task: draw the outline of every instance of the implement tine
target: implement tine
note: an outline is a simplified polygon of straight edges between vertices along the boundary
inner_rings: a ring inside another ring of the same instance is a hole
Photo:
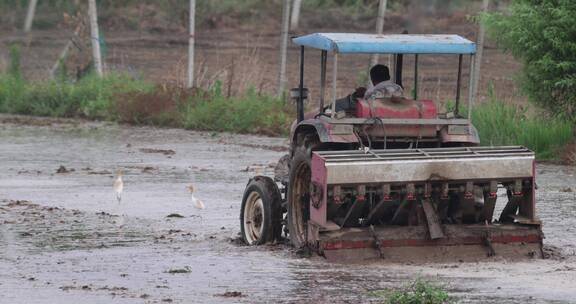
[[[436,212],[429,199],[423,199],[422,204],[426,218],[427,225],[431,240],[443,238],[445,237],[444,231],[443,233],[440,223],[440,220]]]
[[[381,241],[379,239],[374,229],[374,227],[375,226],[371,225],[369,226],[369,230],[371,234],[374,241],[374,246],[378,252],[379,254],[379,256],[382,260],[384,257],[384,253],[383,253]]]

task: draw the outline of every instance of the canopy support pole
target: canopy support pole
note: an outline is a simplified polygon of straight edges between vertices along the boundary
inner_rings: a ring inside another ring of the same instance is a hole
[[[403,64],[403,54],[396,54],[394,77],[394,82],[400,86],[400,87],[404,88],[403,84],[402,84]]]
[[[338,53],[334,53],[333,60],[332,90],[332,106],[331,117],[335,119],[336,111],[336,91],[337,83],[336,85],[337,80],[338,60]]]
[[[469,88],[468,109],[468,119],[471,124],[471,113],[472,107],[474,103],[474,79],[473,75],[475,72],[476,67],[475,64],[475,56],[471,54],[470,59],[470,71],[469,84]]]
[[[461,91],[461,82],[462,70],[463,56],[461,53],[459,56],[458,70],[457,79],[457,88],[455,102],[455,108],[454,112],[456,116],[459,112],[460,95]]]
[[[413,99],[416,100],[418,99],[418,63],[419,55],[417,54],[415,54],[414,73],[414,90]]]
[[[320,106],[319,113],[322,113],[324,109],[325,100],[326,80],[326,71],[327,55],[327,51],[322,49],[321,54],[321,75],[320,96]]]
[[[299,90],[299,94],[297,106],[297,118],[298,122],[300,122],[304,120],[304,70],[304,46],[300,46],[300,75]]]

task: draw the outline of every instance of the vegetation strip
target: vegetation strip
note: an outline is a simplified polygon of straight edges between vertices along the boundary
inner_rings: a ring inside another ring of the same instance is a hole
[[[258,94],[255,89],[250,89],[240,96],[226,96],[222,91],[222,84],[218,82],[208,90],[195,89],[190,91],[179,87],[155,85],[125,74],[111,73],[102,78],[89,74],[75,82],[62,78],[40,82],[30,82],[24,79],[20,72],[18,48],[13,48],[11,52],[11,60],[8,72],[0,75],[0,112],[16,114],[57,117],[75,117],[138,124],[179,127],[188,129],[260,134],[272,136],[283,136],[288,133],[289,127],[295,116],[293,106],[279,98]],[[526,109],[497,100],[491,89],[488,100],[474,107],[472,120],[478,131],[483,145],[523,145],[535,151],[539,160],[576,159],[576,153],[567,150],[574,137],[574,126],[569,119],[563,116],[551,116],[541,111],[530,115]]]

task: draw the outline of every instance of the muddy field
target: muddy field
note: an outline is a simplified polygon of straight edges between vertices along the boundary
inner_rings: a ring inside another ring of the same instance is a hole
[[[338,303],[379,302],[369,291],[400,286],[411,279],[423,277],[445,283],[451,294],[464,303],[576,303],[576,168],[548,165],[538,165],[538,214],[544,222],[545,244],[549,259],[518,262],[498,260],[482,263],[419,264],[415,263],[397,264],[339,265],[329,264],[321,258],[302,258],[285,245],[257,247],[244,247],[236,241],[239,230],[238,216],[243,189],[249,177],[256,171],[271,173],[271,166],[283,153],[286,139],[123,126],[74,120],[55,120],[0,116],[0,303],[244,303]],[[117,203],[112,187],[114,173],[118,168],[125,171],[125,191],[121,205]],[[207,208],[200,212],[193,208],[186,187],[193,182]]]

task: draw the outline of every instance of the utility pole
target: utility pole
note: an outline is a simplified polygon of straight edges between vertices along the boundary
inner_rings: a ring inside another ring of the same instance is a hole
[[[30,32],[32,26],[36,8],[37,2],[37,0],[30,0],[29,3],[26,17],[24,27],[24,32],[26,33]]]
[[[188,69],[187,88],[190,89],[194,86],[194,68],[195,46],[195,20],[196,0],[190,0],[189,28],[189,36]]]
[[[97,75],[101,77],[103,75],[102,62],[100,47],[99,28],[98,30],[97,11],[96,4],[95,0],[89,0],[89,13],[90,25],[91,43],[93,52],[93,56],[94,64]]]
[[[473,76],[471,91],[471,101],[476,101],[478,96],[478,92],[481,74],[481,66],[483,54],[485,37],[485,27],[481,20],[480,22],[477,40],[477,51],[475,57],[475,68]],[[489,8],[490,0],[483,0],[482,13],[487,13]]]
[[[278,88],[277,96],[280,97],[282,96],[285,90],[286,84],[286,70],[287,54],[288,40],[290,16],[290,0],[283,0],[283,6],[282,23],[281,36],[280,59],[279,81]]]
[[[302,0],[294,0],[292,8],[292,12],[290,26],[291,29],[297,29],[299,25],[299,19],[300,15],[301,7]]]
[[[379,6],[377,19],[376,24],[376,34],[378,35],[382,35],[383,31],[385,15],[387,7],[387,0],[380,0],[379,2]],[[372,54],[370,62],[370,68],[378,63],[378,58],[379,58],[378,54]],[[369,82],[369,87],[371,84],[369,80]]]

